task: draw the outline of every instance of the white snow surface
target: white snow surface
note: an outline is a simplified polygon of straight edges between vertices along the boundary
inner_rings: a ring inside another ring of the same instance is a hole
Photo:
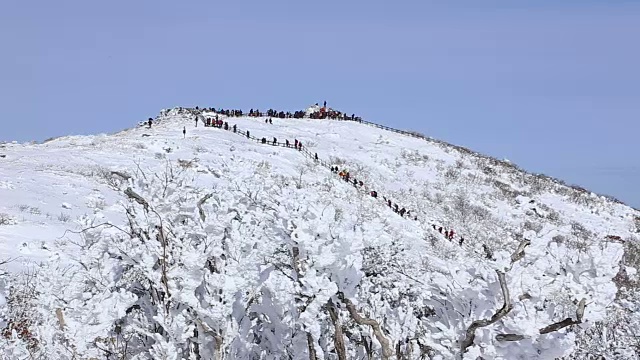
[[[361,315],[377,321],[392,347],[391,359],[401,353],[406,358],[524,359],[589,358],[596,350],[610,358],[638,359],[637,347],[625,340],[611,341],[594,350],[585,340],[598,325],[611,323],[613,314],[624,314],[628,326],[640,328],[637,298],[621,299],[615,277],[624,269],[632,284],[637,284],[636,266],[621,263],[629,258],[627,244],[637,244],[640,213],[624,204],[584,191],[574,189],[542,176],[525,173],[508,162],[491,159],[433,140],[406,136],[352,121],[273,119],[272,126],[260,118],[220,118],[257,137],[300,140],[306,149],[365,183],[365,190],[344,182],[338,176],[295,149],[264,145],[224,129],[194,126],[193,114],[175,109],[163,111],[151,129],[141,126],[110,135],[60,137],[42,144],[0,144],[0,213],[0,261],[9,260],[0,267],[0,328],[5,328],[0,344],[4,358],[23,358],[37,353],[53,359],[90,358],[195,358],[195,348],[202,358],[255,359],[308,358],[312,346],[318,358],[337,359],[330,308],[335,305],[349,359],[380,358],[383,350],[370,325],[356,325],[345,304],[350,300]],[[497,272],[505,273],[512,310],[497,322],[476,330],[473,344],[461,353],[460,344],[473,320],[489,319],[504,303]],[[568,318],[575,319],[579,301],[587,303],[581,324],[540,335],[539,329]],[[397,215],[385,205],[382,195],[417,215],[418,221]],[[152,211],[133,201],[123,192],[129,188],[144,198]],[[432,225],[456,230],[455,241],[446,240]],[[512,262],[512,255],[524,239],[530,240],[522,258]],[[522,334],[523,340],[509,342],[495,339],[500,334]],[[20,334],[16,322],[27,323],[31,335]],[[197,203],[207,195],[212,195],[201,205],[203,217]],[[125,354],[123,338],[131,339]],[[378,200],[367,193],[376,189]]]

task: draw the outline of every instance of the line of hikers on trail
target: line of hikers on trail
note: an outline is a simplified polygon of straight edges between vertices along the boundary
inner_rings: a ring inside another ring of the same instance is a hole
[[[352,183],[357,188],[365,188],[365,183],[361,180],[357,180],[354,176],[352,179],[348,169],[340,170],[338,166],[331,166],[330,169],[332,173],[337,173],[339,177],[348,183]],[[405,218],[405,214],[410,219],[418,221],[418,216],[414,213],[412,215],[412,210],[408,210],[404,207],[401,208],[397,203],[392,203],[391,199],[387,199],[384,195],[382,197],[387,206],[400,216]],[[453,240],[455,232],[452,228],[450,231],[445,230],[444,235],[447,240]],[[369,193],[373,198],[378,198],[378,192],[372,189]],[[443,227],[436,228],[435,223],[432,226],[434,230],[438,230],[442,235],[443,231]],[[460,247],[464,242],[464,238],[460,237],[459,243]],[[315,155],[315,159],[318,160],[317,153]]]
[[[264,137],[260,140],[262,144],[270,144],[275,146],[280,144],[282,144],[278,142],[276,137],[273,137],[273,140],[269,143],[265,137]],[[302,150],[302,142],[297,140],[298,139],[294,139],[294,148],[300,151]],[[291,147],[291,142],[287,139],[286,138],[284,145],[284,146],[288,148]],[[317,153],[315,156],[315,160],[318,160]]]
[[[352,183],[356,187],[364,188],[366,186],[362,180],[358,180],[354,177],[352,178],[348,170],[339,170],[338,166],[331,166],[330,170],[334,173],[337,173],[339,177],[348,183]],[[390,208],[396,213],[403,217],[406,215],[409,218],[417,221],[418,219],[417,215],[412,215],[410,210],[406,210],[404,207],[400,208],[398,204],[392,204],[392,201],[383,196],[383,198],[388,206]],[[378,198],[378,193],[374,189],[368,193],[374,198]]]
[[[240,110],[229,110],[209,108],[204,110],[217,113],[215,118],[208,117],[203,120],[206,127],[215,127],[230,130],[228,122],[221,120],[218,115],[230,117],[242,117],[244,113]],[[325,119],[361,121],[361,118],[357,117],[353,114],[349,116],[338,111],[331,110],[326,111],[326,100],[323,107],[318,111],[310,114],[309,118],[316,119]],[[340,178],[348,183],[352,183],[354,187],[365,189],[366,187],[363,181],[352,178],[348,170],[339,170],[338,166],[330,166],[331,172],[337,174]],[[417,221],[419,217],[411,210],[407,210],[383,196],[384,203],[397,214],[404,217]],[[303,111],[295,112],[294,114],[281,112],[271,109],[266,112],[270,119],[265,119],[265,123],[273,124],[271,117],[286,118],[303,118],[307,113]],[[455,233],[453,229],[447,230],[432,223],[432,228],[437,231],[450,241],[454,241]],[[263,144],[280,145],[275,137],[269,142],[266,137],[262,137],[259,141]],[[258,110],[251,109],[249,113],[250,117],[262,117],[265,115]],[[294,138],[293,148],[302,152],[302,142]],[[200,109],[196,106],[195,121],[196,128],[199,120]],[[378,196],[377,191],[371,190],[368,194],[377,200]],[[290,142],[287,138],[283,145],[288,148],[292,147]],[[231,128],[234,133],[239,132],[235,123]],[[458,240],[459,245],[462,246],[464,238],[460,236]],[[148,118],[148,127],[151,128],[152,124],[152,118]],[[320,160],[316,152],[313,157],[316,162]],[[252,138],[248,129],[245,134],[247,138]],[[183,127],[183,137],[186,137],[186,127]],[[183,109],[179,107],[179,111]]]

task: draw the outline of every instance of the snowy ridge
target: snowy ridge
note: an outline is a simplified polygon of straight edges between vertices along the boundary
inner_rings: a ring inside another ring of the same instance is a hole
[[[230,359],[329,358],[457,358],[513,359],[588,358],[596,353],[627,360],[638,356],[629,332],[638,325],[635,273],[633,251],[637,248],[640,214],[625,205],[524,172],[512,166],[443,144],[345,121],[276,118],[271,126],[261,118],[223,118],[259,139],[301,140],[307,152],[272,146],[217,128],[194,127],[193,110],[174,109],[162,112],[152,129],[140,127],[109,135],[60,137],[44,144],[4,144],[0,185],[0,214],[7,221],[0,226],[0,252],[17,259],[5,265],[6,304],[0,301],[1,349],[8,358],[44,353],[49,358],[226,358]],[[382,202],[340,180],[323,165],[344,167],[371,188],[416,211],[420,222],[396,215]],[[451,242],[432,228],[433,221],[464,235],[465,243]],[[472,340],[466,335],[473,321],[491,319],[501,307],[508,309],[504,317],[474,331]],[[581,323],[544,334],[540,330],[567,319]],[[509,293],[507,307],[503,296],[505,286]]]

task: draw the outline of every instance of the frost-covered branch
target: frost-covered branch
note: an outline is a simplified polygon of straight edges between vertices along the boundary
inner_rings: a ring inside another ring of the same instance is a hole
[[[202,209],[202,205],[214,195],[212,194],[208,194],[198,201],[197,205],[199,212],[200,217],[203,222],[206,220],[206,216],[204,210]]]
[[[133,191],[129,186],[124,192],[124,194],[128,196],[131,199],[135,201],[144,207],[145,210],[148,210],[149,206],[148,202],[142,197],[138,194]]]
[[[341,326],[339,322],[338,315],[332,300],[330,299],[327,305],[327,307],[329,314],[334,326],[334,344],[336,351],[339,360],[347,360],[344,339]]]
[[[130,180],[131,178],[131,176],[125,173],[118,171],[111,171],[112,176],[113,175],[116,175],[124,179],[125,180]]]
[[[525,337],[524,335],[516,334],[497,334],[495,338],[497,342],[498,341],[519,341],[524,339]]]
[[[584,297],[579,303],[576,312],[576,320],[569,317],[540,329],[539,330],[539,334],[546,334],[561,330],[566,327],[582,323],[583,318],[586,305],[586,300]],[[525,336],[517,334],[499,334],[495,336],[497,341],[517,341],[521,340],[525,338]]]
[[[354,304],[347,298],[346,298],[342,292],[339,292],[338,295],[343,303],[345,304],[348,311],[355,322],[360,325],[369,325],[372,329],[376,338],[382,347],[382,351],[383,359],[387,359],[393,356],[393,351],[391,347],[390,341],[386,338],[382,332],[381,326],[376,320],[369,318],[362,317],[358,312]]]
[[[295,280],[301,288],[303,285],[301,281],[302,271],[299,248],[294,241],[294,245],[291,250],[292,263],[291,265],[294,270],[295,274]],[[316,360],[317,358],[315,347],[315,342],[311,333],[306,331],[307,344],[309,351],[309,360]],[[298,311],[301,313],[305,311],[306,306],[308,306],[308,302],[307,305],[299,306]],[[291,237],[291,234],[288,235]]]
[[[462,353],[466,352],[467,348],[472,345],[475,338],[475,332],[478,328],[485,327],[494,323],[501,319],[505,316],[512,310],[513,306],[510,300],[510,296],[505,277],[505,273],[496,270],[501,288],[504,300],[503,306],[489,319],[477,320],[473,321],[472,323],[466,331],[465,337],[460,346]]]
[[[525,253],[524,251],[526,247],[530,245],[531,241],[527,239],[524,239],[519,245],[515,252],[511,255],[511,262],[512,264],[518,261],[524,257]]]
[[[557,331],[564,328],[568,326],[582,323],[583,318],[586,305],[586,300],[584,297],[579,303],[576,312],[576,318],[575,320],[569,317],[563,320],[547,326],[539,330],[539,334],[545,334]]]

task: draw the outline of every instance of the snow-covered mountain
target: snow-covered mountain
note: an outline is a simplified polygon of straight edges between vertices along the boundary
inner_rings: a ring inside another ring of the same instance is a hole
[[[640,358],[640,283],[636,273],[640,265],[640,212],[623,204],[541,175],[526,173],[507,161],[500,161],[420,135],[400,133],[355,121],[274,118],[271,125],[262,117],[220,117],[229,128],[204,127],[201,119],[217,116],[207,111],[178,108],[162,111],[151,128],[143,125],[111,135],[61,137],[38,144],[0,144],[0,214],[0,290],[0,353],[4,358],[105,359],[543,359]],[[410,213],[401,216],[393,210],[396,204]],[[337,174],[348,170],[349,183]],[[291,147],[272,145],[278,143],[290,141]],[[302,142],[302,150],[294,148],[295,140]]]

